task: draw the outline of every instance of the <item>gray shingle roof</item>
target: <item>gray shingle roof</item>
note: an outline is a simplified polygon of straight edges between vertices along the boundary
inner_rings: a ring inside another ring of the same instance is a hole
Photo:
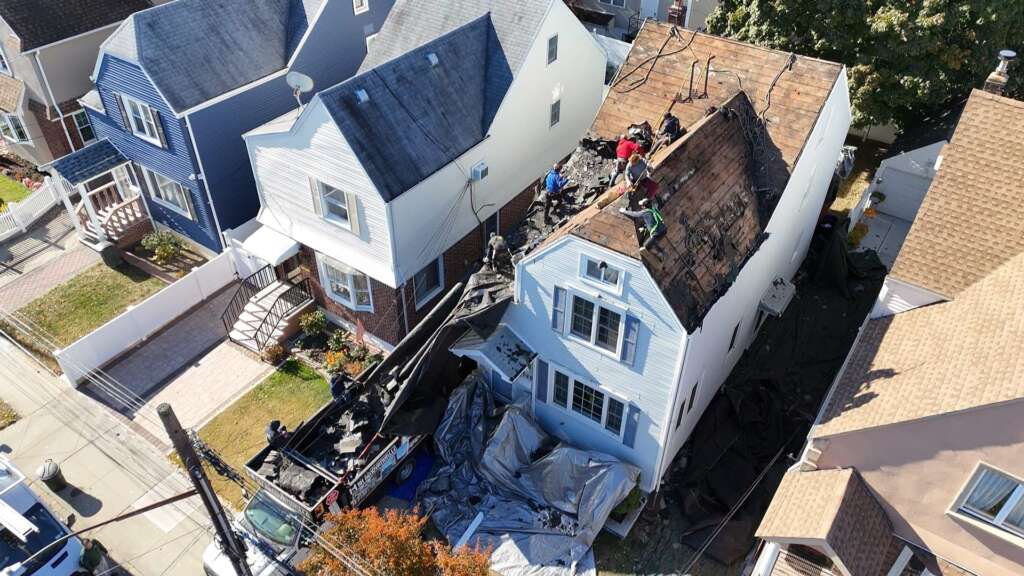
[[[53,169],[73,185],[80,184],[108,171],[121,164],[128,161],[109,140],[103,139],[59,159],[52,164]]]
[[[21,40],[21,50],[26,51],[41,47],[121,21],[133,13],[150,7],[149,0],[0,0],[0,16]]]
[[[545,16],[554,0],[450,0],[436,1],[414,0],[397,0],[380,32],[374,38],[369,52],[359,71],[366,71],[399,56],[484,15],[489,13],[499,41],[513,73],[518,72]]]
[[[138,63],[143,67],[174,110],[179,112],[283,69],[324,0],[177,0],[137,14],[107,42],[106,53]]]
[[[485,137],[496,112],[512,81],[512,70],[500,46],[491,18],[484,15],[410,52],[326,90],[318,95],[384,199],[390,201],[454,160]],[[369,98],[366,102],[358,102],[357,90],[365,91]],[[433,67],[427,58],[432,52],[439,63]]]

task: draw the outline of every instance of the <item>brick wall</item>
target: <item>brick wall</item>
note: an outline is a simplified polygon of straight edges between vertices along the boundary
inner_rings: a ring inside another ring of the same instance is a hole
[[[506,235],[524,219],[529,208],[532,203],[536,193],[537,187],[541,185],[540,179],[522,191],[508,203],[499,210],[499,230],[502,235]]]
[[[314,251],[304,245],[299,252],[300,266],[305,276],[309,278],[318,305],[353,324],[361,322],[367,332],[391,344],[397,344],[405,334],[400,293],[400,289],[394,289],[372,278],[370,280],[374,312],[362,312],[354,311],[335,301],[325,292],[321,282]]]
[[[30,99],[28,106],[29,111],[33,114],[36,119],[42,134],[44,140],[51,153],[54,158],[59,158],[71,152],[66,136],[59,121],[54,121],[50,119],[47,113],[47,106]]]

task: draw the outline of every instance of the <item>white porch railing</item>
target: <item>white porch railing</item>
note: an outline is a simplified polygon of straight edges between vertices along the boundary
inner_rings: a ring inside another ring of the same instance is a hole
[[[21,202],[8,204],[8,210],[0,215],[0,242],[27,231],[28,227],[61,201],[59,193],[50,178],[46,177],[44,183]]]

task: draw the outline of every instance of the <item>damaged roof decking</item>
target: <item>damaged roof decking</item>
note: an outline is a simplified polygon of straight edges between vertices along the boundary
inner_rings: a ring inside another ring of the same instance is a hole
[[[1024,136],[1024,102],[975,90],[969,99],[957,125],[952,139],[942,152],[943,161],[914,221],[910,232],[893,266],[892,276],[950,298],[956,298],[966,289],[1024,251]]]

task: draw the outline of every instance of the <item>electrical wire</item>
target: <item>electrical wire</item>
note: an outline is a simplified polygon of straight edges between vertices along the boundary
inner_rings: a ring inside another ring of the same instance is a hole
[[[619,77],[613,82],[610,88],[616,92],[621,94],[630,93],[646,83],[658,62],[659,59],[672,56],[680,53],[688,49],[698,33],[694,30],[690,37],[681,48],[668,53],[664,52],[669,41],[674,38],[678,41],[682,42],[676,27],[673,27],[656,55],[646,58],[626,74]],[[642,79],[632,82],[628,89],[620,90],[616,89],[618,85],[638,71],[650,62],[652,62],[650,68]]]

